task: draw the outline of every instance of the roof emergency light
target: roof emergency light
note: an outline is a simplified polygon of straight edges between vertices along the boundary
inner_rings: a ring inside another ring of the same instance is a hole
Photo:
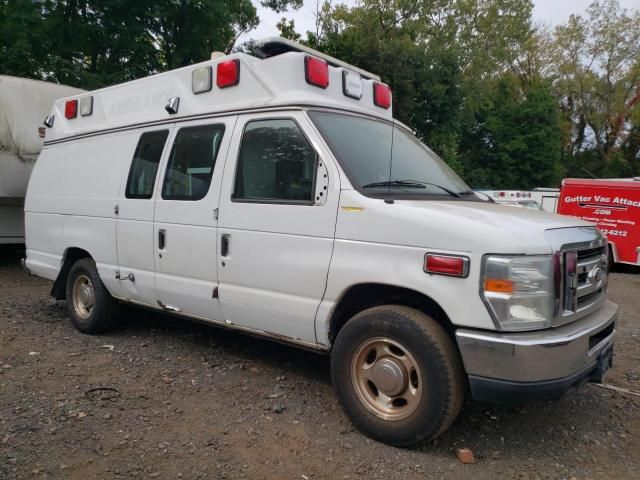
[[[66,101],[65,106],[65,118],[68,119],[72,119],[77,117],[78,109],[78,101],[79,100],[75,99],[74,100],[70,100]]]
[[[324,60],[311,56],[305,56],[305,80],[310,84],[325,89],[329,86],[329,76],[328,63]]]
[[[92,115],[93,109],[93,96],[87,96],[80,99],[79,109],[80,111],[80,115],[84,117],[84,116],[88,116]]]
[[[211,66],[204,67],[193,70],[192,75],[192,90],[194,94],[198,94],[210,91],[212,88],[212,70]]]
[[[357,73],[346,70],[344,70],[342,76],[343,88],[343,92],[345,96],[356,99],[358,100],[362,98],[363,93],[363,89],[361,76]]]
[[[389,86],[383,83],[373,82],[373,96],[374,104],[379,107],[386,109],[390,108],[391,104],[391,91]]]
[[[239,59],[234,59],[223,62],[217,64],[217,86],[220,88],[225,88],[237,85],[239,83],[240,71],[240,63]]]

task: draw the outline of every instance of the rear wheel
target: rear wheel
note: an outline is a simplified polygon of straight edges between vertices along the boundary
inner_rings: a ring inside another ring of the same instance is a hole
[[[67,278],[66,291],[67,312],[74,326],[82,332],[91,334],[102,333],[113,329],[117,325],[119,313],[119,305],[111,296],[101,281],[94,262],[88,257],[75,262],[69,271]]]
[[[407,446],[436,438],[448,428],[459,413],[464,397],[464,375],[459,355],[450,338],[440,325],[427,315],[417,310],[402,306],[389,305],[369,309],[355,316],[340,331],[332,352],[331,365],[332,380],[338,397],[345,411],[357,428],[373,438],[397,446]]]

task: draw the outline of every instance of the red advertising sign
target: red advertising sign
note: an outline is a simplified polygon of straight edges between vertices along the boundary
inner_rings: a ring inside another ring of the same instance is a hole
[[[601,231],[606,235],[613,249],[615,262],[628,263],[640,265],[640,181],[635,180],[606,180],[564,179],[558,205],[558,213],[575,217],[596,224]]]

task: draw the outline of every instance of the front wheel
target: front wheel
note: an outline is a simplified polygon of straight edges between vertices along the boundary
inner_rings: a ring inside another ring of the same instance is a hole
[[[340,330],[332,351],[331,364],[332,381],[341,405],[356,427],[374,439],[397,446],[407,446],[434,439],[447,429],[459,413],[464,397],[464,375],[460,358],[450,338],[441,326],[430,317],[422,312],[405,306],[389,305],[369,309],[356,315]]]
[[[119,305],[111,296],[103,284],[100,278],[94,262],[88,258],[84,258],[75,262],[68,273],[66,287],[66,293],[67,311],[70,318],[75,327],[82,332],[92,334],[103,333],[113,329],[117,325],[119,314]]]

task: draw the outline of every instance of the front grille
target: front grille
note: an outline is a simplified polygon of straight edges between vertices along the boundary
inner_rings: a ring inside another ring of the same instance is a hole
[[[583,250],[579,250],[577,253],[578,255],[578,259],[592,258],[597,256],[601,256],[605,247],[596,247],[594,248],[588,248]]]
[[[578,296],[577,303],[577,309],[580,310],[584,308],[588,307],[601,296],[603,292],[602,288],[597,290],[579,297]]]
[[[562,325],[577,320],[598,308],[604,301],[606,297],[607,279],[607,262],[608,254],[606,242],[599,246],[588,245],[582,248],[578,246],[561,252],[563,273],[562,283],[563,287],[562,304],[556,317],[555,325]]]

